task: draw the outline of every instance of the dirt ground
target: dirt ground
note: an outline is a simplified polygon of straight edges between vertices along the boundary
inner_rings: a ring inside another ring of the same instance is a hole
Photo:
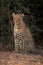
[[[0,65],[43,65],[43,56],[34,54],[28,54],[30,55],[23,54],[25,55],[13,52],[5,51],[0,51]]]

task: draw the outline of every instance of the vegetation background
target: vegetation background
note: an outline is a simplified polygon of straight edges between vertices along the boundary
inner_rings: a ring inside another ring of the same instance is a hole
[[[12,15],[13,11],[15,13],[21,13],[19,14],[24,13],[24,15],[25,15],[23,19],[27,26],[28,27],[29,27],[32,33],[35,44],[35,47],[38,48],[42,48],[43,50],[43,0],[0,0],[0,50],[13,50],[14,48],[14,43],[13,30],[14,24],[12,19]]]

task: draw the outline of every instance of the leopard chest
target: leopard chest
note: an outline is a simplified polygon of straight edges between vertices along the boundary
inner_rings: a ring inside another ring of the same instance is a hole
[[[18,29],[14,28],[14,34],[15,40],[22,41],[24,38],[24,30],[22,29]]]

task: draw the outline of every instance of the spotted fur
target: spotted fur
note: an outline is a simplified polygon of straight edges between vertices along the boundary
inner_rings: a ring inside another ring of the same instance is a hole
[[[23,52],[27,53],[28,52],[32,51],[33,53],[34,49],[34,44],[32,35],[30,31],[31,30],[27,28],[23,20],[23,18],[24,14],[14,14],[13,12],[12,17],[13,15],[13,20],[15,25],[14,26],[14,37],[15,49],[16,52],[20,51]]]

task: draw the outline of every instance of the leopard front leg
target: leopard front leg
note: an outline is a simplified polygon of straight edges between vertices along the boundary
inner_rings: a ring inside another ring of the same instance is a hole
[[[19,43],[18,34],[16,33],[14,34],[14,38],[15,48],[15,52],[18,52],[19,50]]]

